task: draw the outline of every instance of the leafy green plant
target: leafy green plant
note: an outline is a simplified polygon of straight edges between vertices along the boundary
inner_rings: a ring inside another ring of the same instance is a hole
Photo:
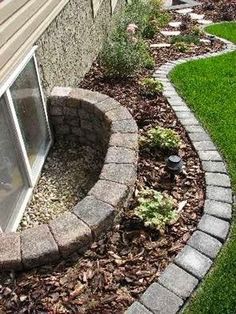
[[[198,45],[200,42],[199,37],[195,35],[180,35],[172,37],[171,42],[173,44],[177,43],[178,42],[183,42],[189,44],[194,43],[192,44]]]
[[[146,26],[143,31],[142,34],[143,37],[147,39],[152,39],[156,33],[158,29],[157,28],[154,22],[152,21],[150,21]]]
[[[151,70],[154,69],[155,65],[155,61],[153,57],[151,55],[147,56],[149,55],[145,56],[143,60],[143,64],[144,68]]]
[[[142,79],[140,83],[144,92],[145,93],[149,95],[154,96],[159,93],[163,90],[163,85],[160,81],[150,77],[145,77],[147,78]]]
[[[152,189],[146,189],[139,193],[141,194],[138,199],[139,205],[135,210],[135,214],[144,221],[144,225],[157,228],[162,231],[165,227],[165,226],[174,222],[178,219],[179,216],[177,212],[174,208],[175,206],[175,202],[171,196],[166,196],[159,192]]]
[[[170,13],[166,11],[159,10],[158,14],[156,11],[155,16],[156,25],[160,28],[162,28],[166,27],[171,20],[172,18]]]
[[[191,32],[193,36],[195,36],[199,37],[203,35],[204,35],[204,30],[199,27],[199,26],[196,25],[192,27]]]
[[[180,52],[184,52],[182,53],[189,51],[190,47],[190,44],[189,44],[185,42],[176,42],[174,45],[174,47]]]
[[[152,147],[160,148],[168,150],[176,150],[180,147],[181,143],[181,140],[179,135],[173,130],[168,128],[156,127],[155,128],[151,128],[147,133],[147,135],[141,138],[141,144],[147,144]]]

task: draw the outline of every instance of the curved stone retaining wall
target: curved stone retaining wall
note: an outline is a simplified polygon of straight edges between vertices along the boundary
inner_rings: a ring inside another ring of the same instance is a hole
[[[154,73],[154,77],[162,82],[164,87],[164,94],[179,120],[185,128],[192,143],[198,154],[205,172],[206,192],[206,197],[203,216],[198,224],[197,229],[193,234],[187,244],[161,275],[156,283],[151,284],[141,297],[139,301],[134,302],[125,313],[128,314],[150,314],[154,313],[165,314],[174,314],[178,312],[208,272],[227,237],[229,230],[232,213],[232,202],[233,204],[231,185],[223,159],[207,133],[183,100],[178,94],[168,78],[168,74],[176,65],[190,61],[221,55],[235,50],[236,46],[229,41],[220,39],[226,44],[226,50],[215,53],[210,53],[199,56],[183,59],[177,61],[169,62],[162,66]]]
[[[99,145],[105,153],[104,164],[99,179],[85,198],[81,201],[70,211],[64,213],[48,223],[24,231],[20,233],[4,233],[0,235],[0,270],[20,270],[24,268],[31,268],[56,261],[69,255],[75,251],[81,253],[87,249],[91,243],[112,226],[114,218],[118,214],[121,207],[126,206],[132,193],[136,178],[138,146],[138,129],[134,120],[126,108],[122,107],[117,101],[103,94],[86,90],[57,87],[53,89],[49,107],[49,114],[56,135],[65,137],[69,140],[76,140],[80,143],[87,143],[91,145]]]

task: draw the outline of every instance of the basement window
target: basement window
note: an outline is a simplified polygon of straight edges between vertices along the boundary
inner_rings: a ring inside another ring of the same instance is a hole
[[[38,179],[47,154],[52,143],[52,139],[47,116],[46,107],[42,90],[35,54],[36,47],[34,47],[6,82],[0,86],[0,225],[1,231],[15,231],[20,221],[26,206],[31,196],[33,189]]]

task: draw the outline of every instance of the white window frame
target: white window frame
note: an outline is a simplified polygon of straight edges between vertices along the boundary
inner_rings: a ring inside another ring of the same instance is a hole
[[[26,190],[25,194],[20,197],[11,217],[4,231],[15,231],[19,224],[24,213],[26,207],[31,198],[33,191],[33,189],[37,182],[40,176],[42,168],[48,153],[53,141],[52,134],[49,125],[49,121],[47,113],[46,105],[39,73],[39,69],[37,63],[35,53],[37,46],[34,46],[25,57],[19,65],[8,78],[3,84],[0,84],[0,97],[4,97],[7,106],[6,110],[9,119],[12,125],[13,130],[12,131],[14,135],[13,137],[18,151],[19,151],[18,158],[19,162],[22,167],[21,171],[25,179],[26,187],[25,185]],[[10,89],[13,84],[19,75],[24,69],[28,63],[31,59],[33,60],[36,72],[37,80],[38,80],[39,90],[42,102],[44,114],[49,136],[49,142],[46,151],[44,148],[43,154],[39,154],[34,162],[33,167],[30,164],[28,156],[26,150],[21,130],[18,121]],[[1,231],[1,225],[0,228]]]

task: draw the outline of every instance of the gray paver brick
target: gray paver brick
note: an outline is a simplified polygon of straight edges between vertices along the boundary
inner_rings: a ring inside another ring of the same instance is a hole
[[[221,218],[226,220],[230,220],[232,217],[232,205],[227,203],[216,201],[210,200],[206,200],[204,206],[204,213]]]
[[[134,133],[128,133],[124,134],[120,133],[115,133],[111,135],[109,143],[109,146],[112,146],[123,147],[131,149],[138,150],[138,134]]]
[[[74,214],[84,221],[91,229],[94,233],[96,237],[97,237],[111,227],[114,219],[115,213],[115,212],[114,208],[110,205],[99,200],[98,200],[92,196],[87,196],[76,205],[73,210]]]
[[[20,234],[18,233],[11,232],[9,233],[4,233],[0,234],[0,271],[3,270],[21,270],[22,266],[21,261],[21,253],[20,238]]]
[[[179,253],[175,259],[175,263],[193,275],[200,279],[202,279],[205,275],[211,266],[212,265],[212,261],[208,258],[193,248],[187,245],[186,245],[183,250]]]
[[[136,167],[132,164],[115,164],[111,163],[113,164],[104,164],[102,171],[100,175],[100,178],[128,185],[132,185],[135,183],[136,179]]]
[[[65,257],[75,251],[84,252],[87,247],[91,244],[92,238],[91,231],[89,227],[72,213],[70,212],[65,212],[58,217],[54,219],[49,222],[49,226],[59,248],[59,250],[62,256]]]
[[[226,188],[214,186],[207,186],[206,189],[206,199],[212,199],[210,200],[220,201],[232,204],[232,191],[230,188]]]
[[[189,297],[192,292],[198,284],[198,280],[196,278],[185,271],[183,269],[172,263],[165,270],[161,275],[158,280],[162,285],[179,296],[180,297],[185,299],[185,298]]]
[[[110,147],[109,147],[106,155],[105,162],[106,163],[128,164],[135,164],[137,161],[137,155],[135,151],[130,149],[118,147],[112,147],[114,146]]]
[[[222,173],[227,173],[227,171],[224,163],[219,161],[220,162],[214,161],[202,161],[202,165],[203,169],[204,170],[208,172],[213,172],[213,173],[217,172]]]
[[[152,312],[151,312],[140,303],[136,301],[125,311],[125,313],[123,314],[152,314]]]
[[[195,231],[191,237],[188,242],[188,246],[189,245],[196,249],[210,258],[213,259],[216,257],[222,245],[222,243],[216,239],[209,235],[203,232],[199,231]]]
[[[199,132],[195,133],[189,133],[189,135],[190,139],[194,142],[209,141],[210,141],[210,139],[209,135],[205,132]]]
[[[113,133],[119,132],[122,133],[136,133],[138,132],[138,128],[137,125],[133,119],[131,120],[121,120],[112,122],[111,131]]]
[[[194,145],[195,149],[198,151],[216,151],[216,147],[215,146],[212,142],[213,141],[203,141],[199,142],[195,142]]]
[[[198,229],[209,234],[218,239],[223,242],[226,238],[229,230],[229,223],[223,220],[212,216],[207,214],[204,214],[200,221],[198,225]]]
[[[198,154],[201,160],[206,161],[222,161],[222,157],[220,155],[217,151],[200,151],[202,150],[198,151]]]
[[[157,283],[153,283],[153,284],[149,286],[149,287],[141,297],[141,302],[150,310],[154,313],[157,314],[174,314],[179,310],[183,303],[183,300],[173,293],[159,284]]]
[[[205,173],[206,183],[206,184],[211,185],[225,187],[229,187],[231,186],[229,176],[225,174],[217,173],[207,173],[209,172]]]

